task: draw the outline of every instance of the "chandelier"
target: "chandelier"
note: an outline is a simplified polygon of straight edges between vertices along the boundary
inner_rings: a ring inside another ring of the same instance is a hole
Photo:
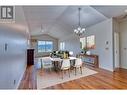
[[[79,11],[78,16],[79,23],[78,21],[78,26],[75,30],[74,28],[74,33],[79,36],[82,36],[85,31],[85,28],[82,28],[80,22],[80,14],[81,8],[78,8],[78,13]]]

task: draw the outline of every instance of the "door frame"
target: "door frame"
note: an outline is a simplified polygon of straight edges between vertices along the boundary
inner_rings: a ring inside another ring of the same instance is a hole
[[[113,35],[113,71],[117,70],[116,69],[116,68],[120,68],[120,47],[119,43],[120,45],[119,32],[114,32]],[[116,45],[116,43],[117,43],[117,44]],[[116,48],[117,48],[117,49],[116,50]],[[116,66],[117,65],[119,66]]]

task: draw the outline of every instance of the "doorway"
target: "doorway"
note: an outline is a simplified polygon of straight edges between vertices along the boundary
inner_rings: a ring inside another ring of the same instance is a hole
[[[119,53],[119,32],[114,32],[114,71],[115,69],[120,67],[120,63],[119,56],[120,58]]]
[[[120,23],[120,33],[119,31],[120,35],[120,67],[126,69],[127,69],[127,20],[123,21]]]

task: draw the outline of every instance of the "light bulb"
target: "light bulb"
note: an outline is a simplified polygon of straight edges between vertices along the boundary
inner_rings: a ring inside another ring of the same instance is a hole
[[[82,28],[82,31],[85,31],[85,28]]]
[[[75,34],[77,31],[75,28],[74,30]]]
[[[80,32],[78,31],[77,29],[76,33]]]
[[[78,27],[78,31],[82,30],[81,29],[81,27]]]
[[[81,30],[80,33],[83,33],[83,30]]]

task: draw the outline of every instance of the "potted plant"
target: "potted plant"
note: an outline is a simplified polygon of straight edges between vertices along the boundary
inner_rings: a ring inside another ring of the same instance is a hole
[[[85,55],[86,53],[88,50],[88,49],[89,48],[85,47],[84,46],[83,51]]]

